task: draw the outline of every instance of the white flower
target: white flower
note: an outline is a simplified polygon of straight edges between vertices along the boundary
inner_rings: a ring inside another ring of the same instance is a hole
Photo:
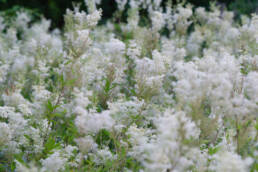
[[[0,105],[0,117],[3,118],[8,118],[14,113],[15,109],[14,107],[3,106],[2,108]]]
[[[130,40],[129,46],[127,50],[127,54],[130,58],[135,60],[136,59],[140,57],[141,53],[141,47],[138,45],[137,44],[135,40]]]
[[[15,170],[19,172],[39,172],[40,170],[35,164],[31,163],[28,165],[28,167],[16,160],[15,162],[16,164],[16,169]]]
[[[257,104],[258,102],[258,72],[254,72],[256,71],[252,72],[251,72],[247,75],[244,86],[245,88],[246,93],[249,99],[250,99],[255,103]]]
[[[1,122],[0,123],[0,146],[7,145],[8,145],[8,144],[10,141],[12,137],[11,129],[9,128],[8,124]]]
[[[244,160],[242,159],[240,155],[233,153],[234,152],[222,151],[224,152],[220,152],[214,156],[215,160],[213,165],[211,165],[211,169],[214,169],[215,171],[228,172],[226,171],[243,172],[248,171],[249,166],[252,164],[252,159],[248,158]]]
[[[66,161],[67,161],[67,159],[62,157],[61,156],[59,151],[56,151],[47,158],[46,159],[42,159],[41,162],[43,167],[42,170],[44,172],[50,171],[53,172],[57,172],[61,170],[64,170]]]
[[[101,149],[97,150],[96,154],[93,155],[93,159],[94,157],[93,161],[97,164],[103,164],[108,160],[112,161],[112,160],[116,159],[116,156],[111,153],[108,147],[103,148],[105,149]]]
[[[13,106],[15,107],[21,104],[27,104],[27,100],[25,99],[24,98],[20,93],[21,90],[14,90],[16,91],[10,94],[11,95],[3,94],[2,97],[5,103],[5,105],[9,106]]]
[[[109,41],[106,45],[106,48],[107,52],[111,53],[113,55],[118,55],[116,54],[120,55],[124,53],[125,49],[125,44],[121,41],[117,39],[111,39],[110,42]]]
[[[23,12],[17,12],[17,16],[16,20],[14,24],[16,25],[16,27],[23,29],[27,29],[27,26],[30,21],[31,21],[30,17],[27,13]]]
[[[96,150],[98,146],[95,142],[91,136],[87,136],[83,137],[76,139],[76,143],[77,143],[81,152],[86,153],[91,152],[89,151],[94,151]]]
[[[102,14],[101,10],[95,10],[94,12],[88,15],[87,14],[86,21],[87,19],[87,24],[89,27],[93,27],[96,26],[101,17],[101,12]]]
[[[51,96],[51,92],[50,92],[47,90],[42,86],[38,85],[39,86],[33,86],[33,94],[35,101],[39,102],[43,102],[47,101],[50,97]]]
[[[115,102],[109,102],[108,104],[110,111],[110,112],[112,116],[117,122],[122,123],[128,124],[129,123],[134,119],[132,118],[138,115],[142,115],[141,112],[144,106],[144,101],[141,101],[136,98],[132,99],[134,100],[128,101],[119,100]]]
[[[151,20],[152,22],[152,27],[154,31],[158,31],[163,27],[165,23],[164,18],[162,13],[158,11],[154,11],[152,14]]]
[[[104,129],[110,130],[114,124],[114,120],[110,117],[110,112],[108,111],[104,111],[101,113],[90,113],[86,112],[86,113],[79,116],[75,119],[75,123],[78,128],[79,132],[83,134],[97,133],[99,130]]]
[[[116,0],[117,6],[118,4],[118,9],[121,11],[123,11],[125,6],[127,2],[127,0]]]

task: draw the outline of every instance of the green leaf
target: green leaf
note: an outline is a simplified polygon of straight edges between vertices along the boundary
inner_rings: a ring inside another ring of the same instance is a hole
[[[21,153],[22,154],[17,154],[15,155],[15,159],[20,163],[24,165],[26,165],[26,164],[23,159],[23,154]]]
[[[55,109],[54,108],[50,100],[48,100],[46,104],[47,109],[51,112]]]
[[[46,143],[45,142],[43,153],[47,155],[48,154],[54,153],[52,151],[55,149],[60,147],[60,143],[56,143],[56,141],[51,137],[49,137]]]
[[[219,148],[220,147],[213,147],[215,148],[210,147],[208,150],[209,155],[212,155],[218,152]]]

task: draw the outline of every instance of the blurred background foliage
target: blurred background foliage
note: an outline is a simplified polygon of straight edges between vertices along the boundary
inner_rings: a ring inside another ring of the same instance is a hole
[[[81,8],[85,10],[87,9],[84,5],[83,0],[0,0],[0,13],[5,16],[10,18],[15,15],[17,11],[21,10],[25,10],[30,13],[31,13],[35,21],[43,15],[44,16],[52,21],[51,28],[57,28],[55,27],[62,28],[64,23],[63,16],[67,8],[72,8],[74,3],[80,3],[82,4]],[[241,14],[251,15],[251,13],[258,13],[258,0],[218,0],[215,2],[223,8],[226,8],[235,12],[236,18]],[[113,14],[117,7],[116,6],[115,0],[103,0],[99,7],[102,8],[103,12],[102,18],[102,22],[104,22],[109,18],[113,16]],[[186,0],[191,3],[196,7],[204,7],[208,9],[210,3],[215,1],[203,0]],[[161,4],[165,5],[167,0],[163,0]],[[177,3],[177,0],[173,0],[173,3]]]

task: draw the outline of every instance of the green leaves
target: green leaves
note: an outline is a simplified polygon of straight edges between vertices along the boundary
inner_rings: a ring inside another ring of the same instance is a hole
[[[52,101],[48,100],[46,104],[46,108],[47,108],[46,112],[46,116],[48,120],[48,121],[52,122],[56,122],[52,120],[54,120],[54,118],[62,117],[61,116],[63,115],[54,111],[56,111],[56,109],[61,105],[59,105],[56,103],[55,105],[50,102]]]
[[[60,105],[56,103],[56,104],[51,103],[51,102],[49,99],[48,102],[46,104],[47,111],[46,112],[46,116],[49,123],[48,124],[50,127],[51,125],[52,133],[53,137],[58,138],[56,137],[61,138],[61,141],[67,144],[74,144],[74,138],[77,137],[78,133],[77,129],[74,123],[75,115],[71,115],[68,117],[66,117],[66,111],[57,111],[57,108],[61,106]]]
[[[6,3],[8,1],[6,0],[0,0],[0,3]]]
[[[115,148],[115,141],[113,137],[112,139],[111,133],[108,131],[104,129],[102,129],[102,131],[101,129],[95,137],[97,139],[95,139],[97,144],[101,147],[103,147],[107,146],[112,150],[116,149]]]
[[[53,105],[51,101],[49,99],[46,104],[47,109],[49,112],[50,113],[54,111],[59,105]]]
[[[56,149],[61,148],[61,144],[60,143],[56,143],[56,140],[53,138],[51,137],[50,136],[44,145],[43,154],[44,157],[46,157],[49,155],[47,154],[52,154],[54,149]]]
[[[217,153],[219,151],[220,147],[209,147],[208,149],[208,153],[209,155],[213,155]]]
[[[126,58],[127,67],[124,71],[124,72],[126,76],[126,83],[123,83],[122,85],[122,89],[121,91],[129,98],[131,96],[137,96],[135,89],[135,83],[136,85],[135,76],[135,69],[136,65],[133,59],[130,59],[127,55]]]
[[[97,93],[98,97],[98,101],[97,108],[98,112],[102,112],[100,111],[105,110],[108,108],[107,102],[111,97],[112,92],[115,87],[119,85],[115,83],[111,80],[112,79],[107,77],[103,79],[104,83],[103,87],[101,88],[103,89],[98,92],[100,93]]]
[[[104,88],[103,89],[105,94],[108,95],[112,89],[116,87],[116,84],[112,83],[111,82],[108,78],[106,78],[104,79],[105,83]]]

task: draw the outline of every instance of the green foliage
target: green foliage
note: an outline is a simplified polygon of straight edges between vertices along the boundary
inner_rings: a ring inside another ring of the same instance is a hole
[[[104,80],[104,84],[101,91],[98,94],[98,101],[99,101],[97,106],[98,108],[98,112],[100,112],[107,109],[108,107],[107,103],[109,99],[110,99],[112,94],[112,90],[117,86],[117,84],[113,82],[114,77],[113,79],[112,77],[114,76],[109,77],[108,75],[108,77],[103,79]],[[112,73],[111,75],[113,75]]]
[[[256,0],[237,0],[235,1],[230,3],[229,5],[229,9],[232,10],[238,14],[238,15],[243,14],[250,14],[256,12],[257,12],[258,8],[258,1]]]
[[[95,137],[95,140],[97,144],[101,147],[103,147],[107,146],[111,149],[109,150],[114,150],[115,148],[115,141],[110,132],[104,129],[102,129],[102,131],[101,129]]]
[[[124,83],[124,84],[121,91],[125,94],[128,98],[132,96],[136,96],[135,85],[136,84],[135,77],[135,69],[136,65],[134,61],[127,56],[126,55],[126,59],[127,67],[124,72],[126,77],[126,83]]]
[[[42,158],[45,158],[49,155],[47,154],[52,154],[54,149],[60,148],[60,143],[56,143],[55,139],[54,139],[51,137],[50,136],[44,145],[44,148],[42,153],[44,153],[41,155],[45,156]]]
[[[219,151],[219,147],[209,147],[208,152],[209,155],[213,155],[217,153]]]

